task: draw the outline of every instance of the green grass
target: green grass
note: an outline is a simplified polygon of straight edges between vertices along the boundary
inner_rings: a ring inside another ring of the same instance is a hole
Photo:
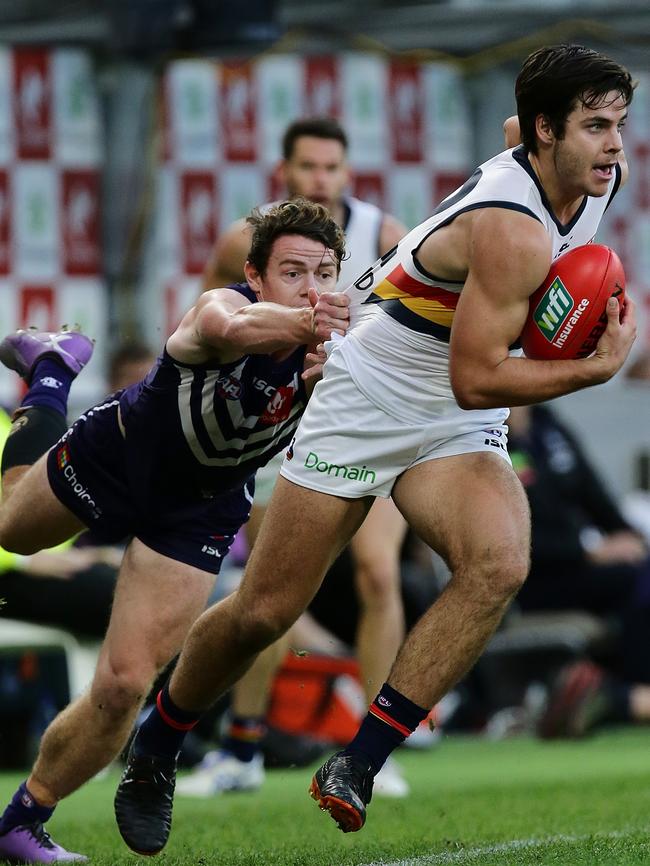
[[[555,864],[561,866],[635,866],[650,863],[650,731],[639,729],[605,734],[581,743],[540,743],[526,738],[493,743],[471,738],[446,738],[434,751],[424,753],[402,750],[398,756],[413,789],[409,798],[397,801],[377,799],[372,802],[366,827],[359,834],[341,834],[329,817],[319,812],[306,793],[311,774],[309,770],[271,771],[262,790],[253,794],[235,794],[207,801],[177,798],[172,835],[166,850],[156,860],[163,866],[356,866],[363,864],[402,864],[410,866],[433,866],[437,864]],[[113,820],[112,801],[117,775],[91,783],[61,804],[49,826],[54,838],[67,847],[90,855],[94,865],[135,864],[136,857],[123,846]],[[0,798],[7,800],[22,777],[6,774],[0,777]]]

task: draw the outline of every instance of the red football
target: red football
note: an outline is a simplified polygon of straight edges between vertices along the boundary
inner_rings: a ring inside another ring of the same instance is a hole
[[[618,255],[606,245],[589,244],[575,248],[561,256],[553,263],[545,281],[531,296],[528,315],[521,337],[521,344],[527,357],[544,360],[585,358],[592,353],[606,326],[606,304],[610,296],[616,296],[622,306],[625,296],[625,274]]]

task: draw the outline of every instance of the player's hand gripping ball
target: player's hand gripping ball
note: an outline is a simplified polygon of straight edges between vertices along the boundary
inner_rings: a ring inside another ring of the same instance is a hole
[[[531,296],[528,316],[521,335],[521,344],[527,357],[534,359],[547,360],[584,358],[592,354],[607,324],[606,306],[609,297],[616,296],[622,308],[625,297],[625,274],[618,255],[606,245],[589,244],[575,248],[561,256],[553,263],[545,281]]]

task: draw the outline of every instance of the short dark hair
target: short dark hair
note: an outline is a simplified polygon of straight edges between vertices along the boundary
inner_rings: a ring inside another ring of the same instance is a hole
[[[523,145],[529,152],[537,153],[536,118],[541,114],[546,117],[555,136],[560,139],[564,136],[566,119],[579,103],[588,108],[600,107],[608,93],[614,91],[622,97],[627,106],[631,102],[635,85],[628,70],[608,57],[584,46],[563,44],[543,47],[530,54],[524,63],[515,83],[515,95]]]
[[[253,210],[247,221],[253,228],[251,246],[247,259],[256,269],[261,276],[265,273],[273,244],[277,238],[286,235],[300,235],[322,243],[334,252],[338,271],[345,252],[345,241],[343,231],[333,219],[325,207],[301,197],[297,197],[262,212],[258,209]]]
[[[329,116],[298,119],[290,124],[285,131],[282,142],[282,150],[283,158],[289,160],[293,154],[295,143],[298,138],[306,136],[339,141],[346,152],[348,147],[348,140],[345,132],[338,122]]]

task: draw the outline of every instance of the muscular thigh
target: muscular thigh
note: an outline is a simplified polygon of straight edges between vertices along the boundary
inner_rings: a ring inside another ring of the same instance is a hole
[[[348,499],[315,491],[279,477],[264,517],[256,543],[249,560],[240,589],[242,604],[257,604],[260,598],[267,599],[269,604],[280,603],[300,612],[309,602],[318,588],[325,572],[363,520],[372,501],[368,499]]]
[[[190,565],[171,559],[148,548],[135,538],[127,549],[118,578],[110,621],[100,661],[110,666],[112,671],[119,674],[130,668],[158,671],[179,652],[190,627],[203,610],[214,581],[214,575]]]
[[[395,502],[411,527],[430,546],[447,559],[453,569],[486,556],[503,555],[527,558],[530,544],[529,510],[525,493],[511,466],[499,456],[484,451],[428,460],[409,469],[396,483],[393,492]]]
[[[23,553],[29,553],[54,546],[68,539],[86,527],[70,510],[63,505],[53,492],[48,479],[46,453],[19,478],[13,479],[9,476],[3,496],[0,508],[0,528],[3,545],[8,549]],[[13,472],[9,469],[8,476]]]

